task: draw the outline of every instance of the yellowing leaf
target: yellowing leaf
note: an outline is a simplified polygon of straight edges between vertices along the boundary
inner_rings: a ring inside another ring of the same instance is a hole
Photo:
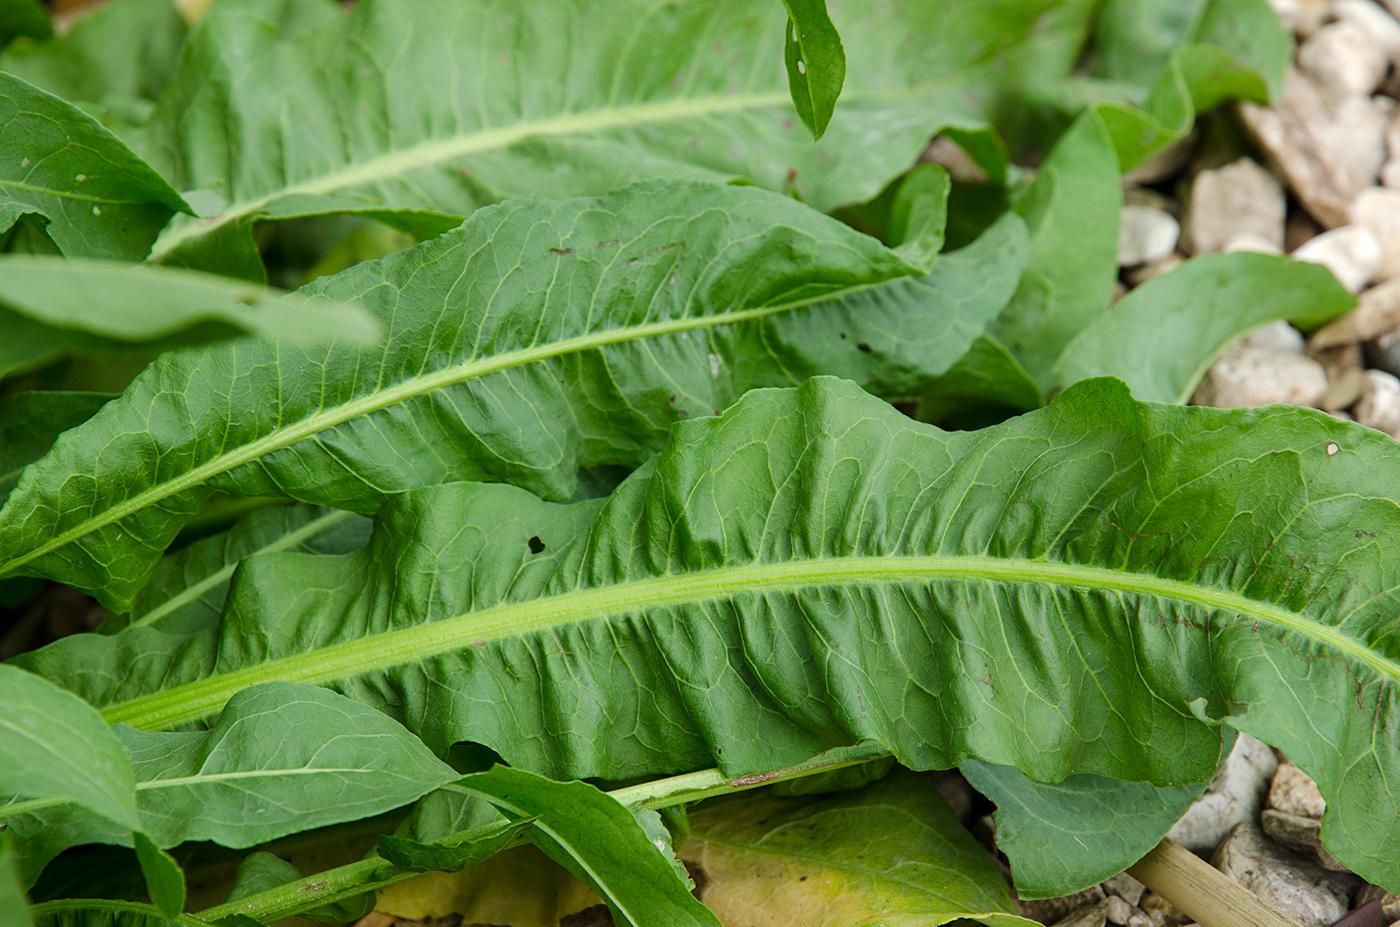
[[[991,858],[959,823],[935,788],[914,773],[899,771],[875,784],[815,802],[763,792],[712,801],[691,812],[691,836],[679,855],[704,870],[702,899],[727,927],[856,927],[862,925],[929,927],[966,916],[996,927],[1033,924],[1014,914],[1010,892]]]

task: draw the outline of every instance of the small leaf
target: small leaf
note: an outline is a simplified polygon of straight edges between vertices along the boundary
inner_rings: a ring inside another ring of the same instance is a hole
[[[1166,274],[1151,279],[1118,301],[1067,346],[1055,369],[1064,385],[1090,377],[1109,375],[1124,379],[1138,399],[1184,404],[1218,352],[1242,336],[1271,321],[1285,319],[1308,331],[1354,308],[1356,301],[1326,268],[1280,256],[1241,252],[1197,257]]]
[[[514,821],[504,821],[480,828],[471,838],[454,841],[449,839],[429,844],[403,837],[384,835],[378,838],[376,850],[380,856],[397,866],[422,871],[459,872],[495,855],[510,845],[527,830],[534,819],[529,817]]]
[[[98,122],[62,99],[0,71],[0,231],[7,229],[24,214],[35,214],[47,220],[46,232],[64,255],[142,261],[147,255],[156,235],[176,210],[187,211],[184,201],[165,180]]]
[[[557,782],[521,770],[498,766],[489,771],[464,778],[460,785],[485,795],[514,818],[535,818],[527,835],[547,856],[569,869],[604,898],[619,925],[642,927],[649,925],[719,925],[718,921],[691,893],[689,883],[675,859],[658,818],[649,834],[629,810],[605,793],[583,782]]]
[[[124,746],[91,706],[50,682],[11,666],[0,665],[0,799],[18,797],[37,802],[74,802],[130,830],[140,830],[131,760]],[[0,818],[6,806],[0,804]]]
[[[784,49],[784,57],[792,100],[803,123],[815,139],[821,138],[830,122],[845,79],[846,67],[845,53],[838,33],[828,14],[825,0],[782,0],[789,14]]]
[[[713,800],[691,810],[691,837],[682,849],[682,857],[705,872],[705,900],[724,924],[781,924],[793,927],[854,927],[876,923],[893,927],[921,927],[966,917],[997,927],[1032,927],[1033,923],[1016,915],[1010,894],[992,859],[959,822],[935,788],[917,775],[902,770],[862,789],[815,801],[759,792]]]
[[[169,917],[178,916],[183,909],[186,895],[186,887],[184,875],[179,865],[171,855],[157,846],[144,833],[134,833],[134,849],[152,901],[159,911]]]
[[[301,880],[303,876],[296,866],[269,852],[254,852],[243,859],[237,868],[227,902],[231,902]],[[370,912],[374,906],[374,892],[367,892],[348,899],[298,912],[299,917],[325,922],[338,923],[357,920]],[[231,927],[225,919],[221,919],[221,927]]]

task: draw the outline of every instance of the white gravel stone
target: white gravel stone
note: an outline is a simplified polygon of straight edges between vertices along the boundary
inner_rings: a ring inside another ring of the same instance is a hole
[[[1341,101],[1329,100],[1300,70],[1290,69],[1285,79],[1283,96],[1275,108],[1243,103],[1239,109],[1243,123],[1272,163],[1276,165],[1310,215],[1329,228],[1348,223],[1347,209],[1358,192],[1375,183],[1386,157],[1384,138],[1394,103],[1379,103],[1366,96],[1351,97]]]
[[[1386,187],[1371,187],[1360,192],[1352,202],[1349,209],[1349,216],[1352,224],[1365,228],[1376,238],[1381,250],[1381,260],[1376,279],[1385,280],[1400,274],[1400,190]]]
[[[1369,94],[1375,91],[1385,76],[1388,65],[1387,57],[1363,27],[1350,20],[1341,20],[1322,27],[1300,45],[1296,55],[1297,65],[1313,78],[1318,87],[1334,97],[1341,98]]]
[[[1212,861],[1217,868],[1302,927],[1328,927],[1347,913],[1349,896],[1360,881],[1357,876],[1328,871],[1303,857],[1276,845],[1266,837],[1258,825],[1246,821],[1236,826],[1218,849]]]
[[[1127,271],[1126,276],[1129,284],[1134,287],[1139,286],[1151,279],[1176,269],[1185,261],[1185,256],[1178,252],[1173,253],[1155,262]]]
[[[1133,912],[1132,906],[1122,898],[1116,895],[1110,895],[1105,902],[1105,913],[1107,920],[1111,923],[1124,926]]]
[[[1385,56],[1392,61],[1400,59],[1400,22],[1372,0],[1334,0],[1330,5],[1332,14],[1341,21],[1355,23]]]
[[[1099,903],[1079,908],[1055,923],[1052,927],[1104,927],[1106,919],[1106,905],[1103,901]]]
[[[1315,360],[1291,351],[1236,346],[1229,349],[1214,362],[1191,398],[1194,404],[1226,408],[1252,408],[1277,403],[1286,403],[1303,406],[1317,406],[1326,394],[1328,384],[1324,369]]]
[[[1314,349],[1320,349],[1369,341],[1400,325],[1400,277],[1395,277],[1368,289],[1360,295],[1357,309],[1331,322],[1314,332],[1310,343]]]
[[[1297,260],[1319,264],[1331,270],[1341,284],[1352,293],[1357,293],[1379,273],[1382,257],[1381,247],[1376,237],[1364,227],[1352,225],[1335,228],[1309,241],[1294,251],[1292,255]]]
[[[1300,40],[1304,40],[1310,37],[1332,20],[1330,3],[1313,0],[1302,0],[1297,11],[1292,20],[1292,29]]]
[[[1366,370],[1367,383],[1365,391],[1353,410],[1357,422],[1400,439],[1400,380],[1391,374],[1378,370]]]
[[[1269,746],[1242,732],[1224,765],[1204,794],[1189,809],[1168,834],[1171,839],[1198,853],[1210,853],[1236,824],[1257,819],[1278,763],[1277,757]]]
[[[1247,252],[1269,254],[1281,254],[1282,250],[1273,243],[1256,234],[1249,232],[1243,232],[1231,236],[1225,243],[1221,250],[1225,253]]]
[[[1125,267],[1133,267],[1158,261],[1174,252],[1180,233],[1180,226],[1176,219],[1163,210],[1146,206],[1127,205],[1123,207],[1119,234],[1118,253],[1118,265]]]
[[[1291,761],[1280,762],[1271,784],[1268,799],[1268,808],[1321,821],[1326,809],[1326,803],[1314,780]]]
[[[1248,158],[1241,158],[1218,169],[1201,171],[1193,180],[1184,215],[1185,235],[1184,246],[1189,253],[1201,254],[1219,251],[1235,236],[1249,234],[1277,248],[1282,249],[1286,206],[1284,190],[1277,180],[1264,168]]]
[[[1261,348],[1302,353],[1305,346],[1304,338],[1300,332],[1284,320],[1278,320],[1253,331],[1244,337],[1238,344],[1245,347]]]
[[[1137,905],[1146,890],[1145,886],[1135,878],[1126,872],[1123,872],[1106,880],[1100,884],[1107,894],[1120,896],[1131,905]]]

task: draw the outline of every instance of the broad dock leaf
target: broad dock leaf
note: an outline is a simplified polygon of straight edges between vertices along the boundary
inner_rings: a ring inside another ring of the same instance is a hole
[[[316,281],[298,295],[360,304],[386,332],[384,346],[362,350],[340,344],[313,352],[249,341],[162,357],[92,420],[61,438],[50,455],[25,473],[0,515],[0,573],[45,575],[94,592],[114,611],[124,611],[174,534],[214,489],[240,495],[279,495],[369,514],[397,492],[453,479],[508,481],[557,500],[572,496],[580,467],[638,464],[661,444],[669,424],[690,416],[712,416],[752,387],[794,384],[820,372],[837,372],[887,394],[908,395],[948,370],[1006,302],[1025,260],[1024,228],[1010,217],[959,254],[939,259],[925,278],[900,253],[794,201],[759,189],[664,180],[631,186],[605,197],[557,202],[522,199],[478,212],[459,230],[398,254]]]
[[[210,189],[227,203],[212,220],[176,220],[153,249],[158,260],[253,276],[262,272],[248,236],[253,222],[330,213],[360,213],[422,235],[441,233],[481,206],[520,194],[559,197],[600,194],[629,181],[660,177],[744,178],[770,190],[791,191],[821,211],[872,198],[915,161],[931,137],[946,126],[982,127],[1015,80],[1053,80],[1071,71],[1093,4],[1080,0],[1047,6],[1043,1],[893,0],[885,16],[870,16],[860,3],[850,3],[841,38],[852,62],[836,117],[818,145],[793,111],[784,62],[773,52],[783,40],[788,11],[775,0],[620,0],[542,4],[521,0],[367,0],[310,31],[280,30],[249,0],[223,0],[190,38],[182,63],[144,131],[139,149],[182,190]],[[296,99],[299,119],[286,119],[287,99]]]
[[[0,920],[10,927],[32,927],[33,923],[24,889],[19,877],[13,846],[13,837],[6,831],[0,831]]]
[[[162,177],[94,119],[63,100],[16,77],[0,72],[0,232],[8,229],[25,215],[42,218],[47,234],[65,255],[140,261],[146,257],[158,232],[177,210],[189,210],[183,199]]]
[[[762,792],[713,800],[690,812],[691,836],[680,855],[705,872],[705,901],[724,923],[801,927],[926,927],[965,917],[998,927],[1031,927],[1035,924],[1016,915],[1012,898],[994,862],[962,826],[934,787],[908,771],[900,771],[861,789],[814,801]]]
[[[911,421],[851,384],[821,377],[795,390],[757,390],[723,415],[678,424],[665,451],[602,503],[550,504],[503,485],[454,484],[410,492],[384,508],[369,547],[346,556],[262,555],[243,564],[220,627],[170,647],[168,637],[142,627],[114,637],[73,636],[16,661],[79,692],[112,720],[155,729],[200,722],[248,684],[279,679],[326,685],[402,719],[440,755],[462,739],[492,747],[513,765],[558,776],[624,777],[721,765],[731,775],[791,765],[833,746],[873,740],[913,768],[947,768],[971,757],[1014,767],[1042,782],[1084,773],[1174,786],[1202,781],[1216,770],[1223,720],[1282,749],[1317,780],[1329,806],[1322,837],[1355,872],[1393,884],[1400,867],[1400,809],[1386,783],[1400,773],[1395,716],[1400,653],[1391,630],[1400,582],[1400,456],[1386,435],[1321,414],[1281,406],[1244,412],[1135,402],[1118,380],[1080,381],[1047,408],[977,432],[943,432]]]

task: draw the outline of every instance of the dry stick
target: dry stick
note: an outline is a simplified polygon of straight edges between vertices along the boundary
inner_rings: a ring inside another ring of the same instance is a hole
[[[1161,843],[1127,871],[1132,876],[1204,927],[1299,927],[1295,923],[1260,901],[1256,896],[1174,841],[1164,838]]]

